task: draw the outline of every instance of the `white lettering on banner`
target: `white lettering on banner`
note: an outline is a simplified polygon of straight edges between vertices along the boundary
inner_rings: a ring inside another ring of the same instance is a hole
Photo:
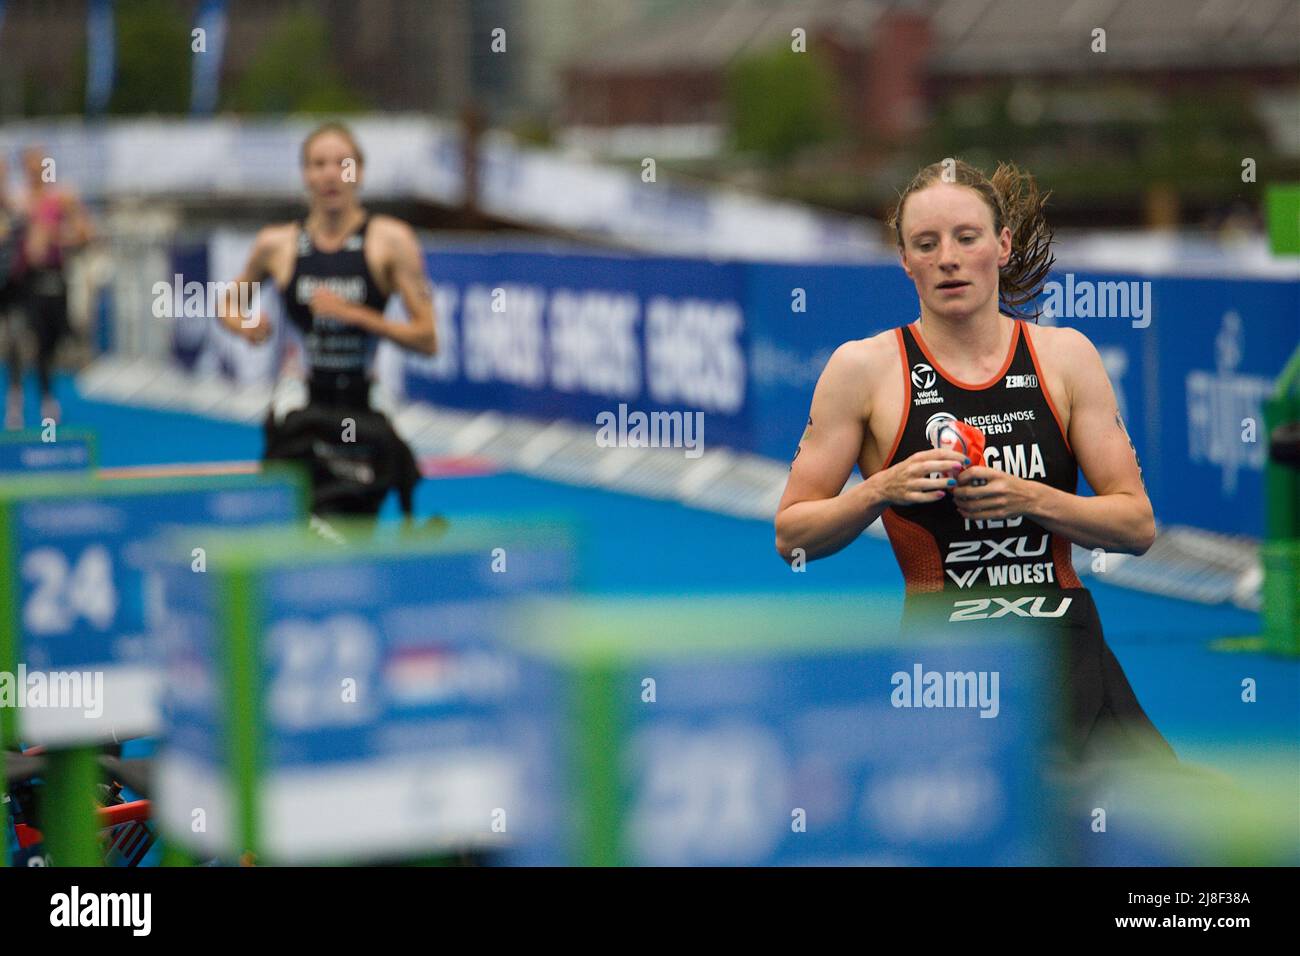
[[[887,833],[894,839],[912,841],[932,841],[985,834],[992,820],[997,820],[1007,801],[1000,776],[988,767],[978,766],[927,767],[919,771],[910,769],[873,775],[864,796],[858,817],[870,831]],[[905,761],[899,767],[906,768],[913,765]]]
[[[95,630],[106,631],[115,619],[119,605],[111,553],[102,543],[88,545],[73,562],[61,549],[48,546],[33,548],[22,557],[22,578],[31,585],[25,592],[22,615],[23,626],[33,634],[68,634],[83,617]]]
[[[465,377],[474,382],[500,381],[532,388],[541,387],[545,382],[543,315],[546,298],[545,290],[540,286],[471,284],[466,290],[462,319]],[[497,288],[502,290],[505,308],[499,312],[492,309]]]
[[[747,865],[764,860],[781,839],[779,830],[766,824],[777,815],[786,813],[783,801],[793,783],[780,739],[763,724],[714,722],[697,727],[650,721],[630,737],[627,764],[637,774],[627,812],[626,840],[638,862],[650,865]]]
[[[647,304],[645,325],[648,384],[651,399],[660,404],[684,403],[702,410],[735,413],[743,405],[746,383],[745,359],[739,338],[743,325],[742,313],[734,302],[691,299],[676,300],[657,295]]]
[[[1188,422],[1188,451],[1191,462],[1207,462],[1222,467],[1222,494],[1229,495],[1236,493],[1239,468],[1243,466],[1262,471],[1266,457],[1266,441],[1247,442],[1242,440],[1242,421],[1247,418],[1262,419],[1261,405],[1272,389],[1272,383],[1267,377],[1236,374],[1235,369],[1240,363],[1243,337],[1241,319],[1235,311],[1224,315],[1215,343],[1217,371],[1194,370],[1188,373],[1185,380]]]
[[[555,289],[551,295],[548,318],[551,358],[551,384],[560,391],[573,392],[579,391],[614,397],[635,397],[641,389],[640,351],[635,328],[640,312],[637,296],[629,293],[621,294],[594,290],[579,292],[567,289]]]
[[[322,621],[293,618],[281,619],[272,626],[267,637],[267,660],[270,665],[266,685],[266,713],[281,729],[292,731],[361,724],[374,718],[378,704],[372,691],[377,679],[378,638],[370,622],[356,615],[337,614]],[[338,691],[343,677],[353,678],[361,689],[356,700],[346,700]]]
[[[761,386],[783,386],[813,389],[833,350],[822,348],[806,355],[797,349],[761,339],[751,339],[749,360],[750,375],[755,384]]]

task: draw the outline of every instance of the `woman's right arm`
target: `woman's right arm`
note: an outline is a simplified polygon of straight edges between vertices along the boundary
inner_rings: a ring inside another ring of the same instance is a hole
[[[251,293],[251,285],[265,280],[271,276],[271,263],[279,235],[277,227],[265,227],[257,234],[247,263],[237,278],[221,291],[217,303],[217,318],[226,329],[256,344],[265,341],[271,334],[270,324],[265,314],[260,311],[252,315],[245,315],[241,303],[258,303],[259,297]],[[249,289],[248,293],[240,293],[244,289]]]
[[[796,455],[776,516],[776,548],[785,562],[792,563],[800,550],[805,561],[832,555],[853,541],[892,504],[922,503],[943,497],[950,485],[948,478],[930,479],[929,474],[962,464],[964,456],[950,450],[926,450],[874,474],[848,490],[842,490],[862,452],[870,412],[869,401],[872,376],[880,373],[873,360],[874,341],[846,343],[833,354],[816,385],[808,425]]]

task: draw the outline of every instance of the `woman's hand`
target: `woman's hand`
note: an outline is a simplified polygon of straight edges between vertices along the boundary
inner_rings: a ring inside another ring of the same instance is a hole
[[[962,518],[979,520],[1011,518],[1034,514],[1044,486],[1040,483],[1020,478],[986,466],[973,466],[963,470],[952,495]]]
[[[370,310],[358,307],[325,288],[318,288],[312,294],[309,305],[314,317],[326,318],[368,330],[371,324]]]
[[[920,504],[940,500],[957,484],[956,476],[966,469],[969,459],[961,453],[946,448],[920,451],[888,468],[874,474],[867,480],[873,483],[877,493],[883,501],[892,506]]]
[[[260,344],[270,337],[273,331],[269,318],[265,313],[259,313],[250,324],[245,325],[241,318],[238,331],[240,335],[253,344]]]

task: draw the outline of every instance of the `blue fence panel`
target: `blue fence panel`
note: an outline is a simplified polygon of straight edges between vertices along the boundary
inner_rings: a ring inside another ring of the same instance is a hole
[[[1160,458],[1160,480],[1153,493],[1159,520],[1227,532],[1263,536],[1265,514],[1263,469],[1268,453],[1261,406],[1300,339],[1300,282],[1181,279],[1166,278],[1154,281],[1157,307],[1156,334],[1159,347],[1153,368],[1146,373],[1157,378],[1154,414],[1160,426],[1148,455]]]
[[[914,287],[901,269],[885,266],[750,265],[746,270],[746,315],[750,322],[750,383],[755,411],[755,444],[749,449],[778,460],[790,460],[804,430],[815,384],[830,355],[844,342],[859,339],[914,320],[917,315]]]
[[[618,413],[620,403],[639,411],[699,411],[705,414],[707,442],[746,449],[753,445],[746,385],[746,327],[741,266],[676,259],[557,255],[512,252],[496,254],[440,253],[428,257],[429,274],[438,290],[443,355],[407,363],[406,387],[408,396],[459,408],[489,408],[537,418],[563,418],[595,425],[598,413]]]

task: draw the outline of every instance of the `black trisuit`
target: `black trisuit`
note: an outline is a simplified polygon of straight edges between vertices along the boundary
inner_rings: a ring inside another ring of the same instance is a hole
[[[887,508],[882,519],[906,582],[904,626],[999,627],[1011,622],[1042,624],[1065,640],[1063,675],[1069,752],[1081,757],[1142,755],[1173,758],[1173,751],[1143,711],[1120,665],[1105,641],[1095,604],[1073,570],[1070,542],[1026,517],[982,521],[962,519],[950,495],[930,503]],[[944,411],[982,430],[986,436],[985,465],[1026,479],[1040,481],[1071,494],[1077,490],[1078,464],[1047,391],[1024,323],[1016,320],[1009,352],[999,372],[984,384],[962,383],[943,371],[920,338],[915,324],[896,329],[905,393],[904,414],[885,468],[931,446],[925,431],[928,419]]]
[[[383,312],[388,298],[372,276],[364,255],[364,243],[370,220],[368,216],[335,253],[317,249],[303,223],[299,227],[295,269],[288,286],[282,293],[288,318],[302,334],[311,404],[343,404],[355,407],[369,407],[369,368],[379,341],[378,337],[355,326],[323,316],[315,317],[310,308],[311,295],[323,287],[348,302]]]
[[[370,219],[368,215],[336,252],[318,250],[303,223],[299,225],[295,267],[287,288],[280,290],[287,317],[302,334],[310,404],[276,422],[273,412],[266,422],[266,460],[298,460],[311,464],[314,513],[376,514],[388,490],[398,490],[404,512],[411,513],[412,491],[420,475],[411,451],[382,413],[370,407],[370,369],[380,336],[324,315],[314,316],[309,305],[314,293],[323,287],[348,302],[383,312],[388,298],[376,282],[365,259],[364,246]],[[350,418],[356,427],[351,440],[341,440],[341,422]]]

